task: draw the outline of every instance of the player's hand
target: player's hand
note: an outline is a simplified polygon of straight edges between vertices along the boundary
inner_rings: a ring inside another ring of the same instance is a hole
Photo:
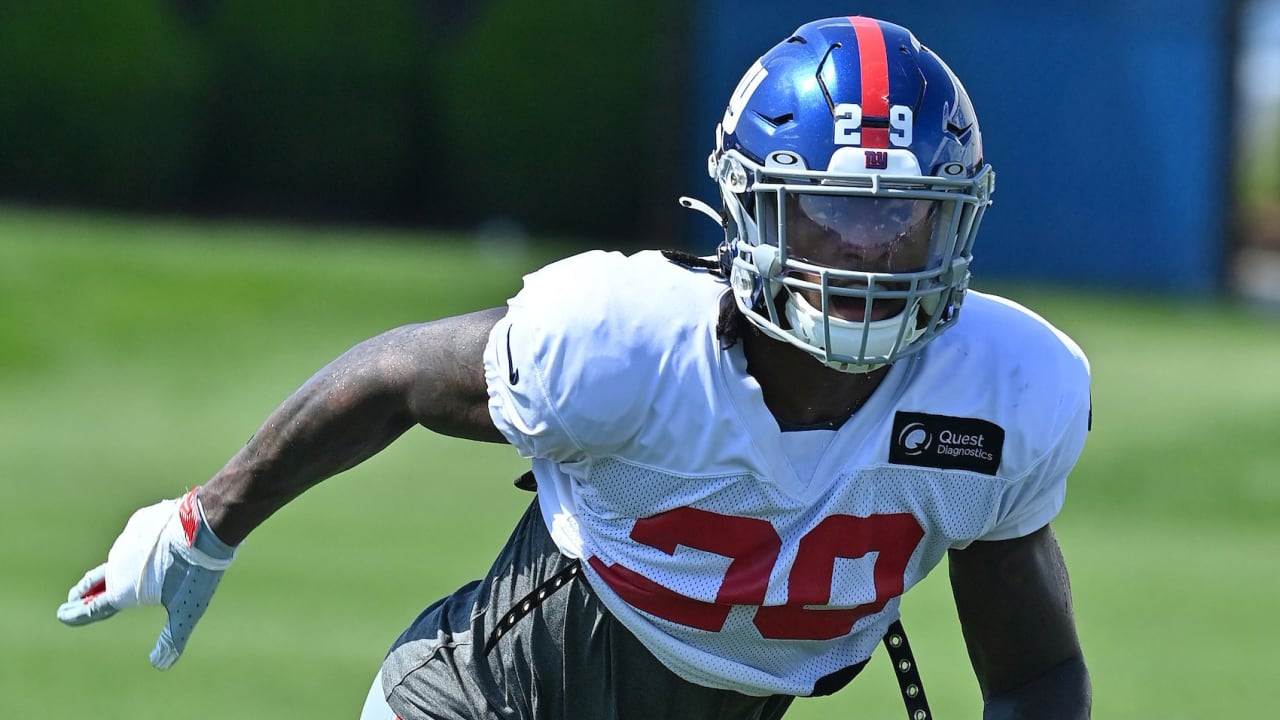
[[[195,625],[203,615],[224,571],[234,558],[236,549],[220,541],[206,523],[196,495],[195,488],[181,498],[168,500],[135,512],[108,553],[107,562],[91,570],[70,590],[67,601],[58,608],[57,618],[67,625],[78,626],[109,618],[122,608],[161,604],[167,609],[168,619],[150,656],[152,665],[161,670],[171,667],[181,655]]]

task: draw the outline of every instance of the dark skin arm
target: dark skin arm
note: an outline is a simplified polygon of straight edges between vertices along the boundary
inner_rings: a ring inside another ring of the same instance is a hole
[[[455,437],[494,442],[506,441],[490,420],[482,356],[489,332],[506,311],[503,307],[431,322],[398,328],[360,343],[319,371],[272,413],[257,432],[198,493],[210,526],[222,541],[237,545],[259,524],[306,489],[375,455],[416,424]]]
[[[949,552],[950,579],[966,644],[984,699],[984,720],[1043,719],[1074,719],[1090,717],[1091,689],[1075,626],[1068,575],[1060,548],[1049,525],[1025,537],[998,542],[976,542],[966,549]]]

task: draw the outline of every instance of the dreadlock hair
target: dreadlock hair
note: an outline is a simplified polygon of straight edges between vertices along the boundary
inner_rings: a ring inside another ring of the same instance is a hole
[[[716,330],[716,334],[722,349],[728,349],[739,343],[747,333],[758,334],[759,332],[739,309],[731,293],[724,293],[721,297]],[[665,248],[661,253],[668,260],[687,269],[696,270],[704,270],[718,277],[724,278],[724,272],[717,258],[702,257],[683,251]]]

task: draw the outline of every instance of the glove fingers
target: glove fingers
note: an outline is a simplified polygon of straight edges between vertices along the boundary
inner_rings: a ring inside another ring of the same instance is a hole
[[[164,670],[175,664],[184,650],[195,626],[207,609],[209,601],[220,580],[221,573],[208,571],[201,568],[193,568],[166,601],[168,618],[151,653],[151,662],[157,669]]]
[[[111,605],[104,599],[99,598],[91,601],[78,600],[65,602],[57,609],[57,618],[68,626],[81,626],[106,619],[117,613],[118,609]]]
[[[170,635],[171,631],[168,624],[162,630],[156,644],[150,654],[150,660],[153,666],[160,670],[166,670],[176,663],[181,654],[181,649],[176,646]]]
[[[57,616],[60,621],[71,626],[79,626],[109,618],[119,610],[105,599],[105,576],[106,568],[105,564],[91,570],[70,590],[67,601],[58,607]]]
[[[156,643],[150,654],[150,660],[153,666],[160,670],[166,670],[173,666],[180,657],[190,637],[195,621],[199,619],[199,614],[194,618],[190,618],[178,608],[171,608],[169,612],[169,619],[162,628]],[[184,598],[178,598],[179,604]]]
[[[100,592],[105,590],[106,563],[100,565],[86,572],[84,576],[74,585],[70,589],[68,593],[67,601],[82,599],[93,590]],[[95,588],[96,585],[101,585],[101,588]]]

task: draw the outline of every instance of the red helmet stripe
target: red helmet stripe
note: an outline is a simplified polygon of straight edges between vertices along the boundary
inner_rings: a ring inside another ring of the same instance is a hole
[[[856,16],[849,18],[855,30],[861,69],[861,74],[863,126],[861,130],[863,147],[874,148],[887,148],[889,144],[889,131],[887,125],[876,127],[868,127],[865,121],[869,118],[883,119],[887,123],[889,115],[889,87],[887,53],[883,32],[878,22],[871,18]]]

